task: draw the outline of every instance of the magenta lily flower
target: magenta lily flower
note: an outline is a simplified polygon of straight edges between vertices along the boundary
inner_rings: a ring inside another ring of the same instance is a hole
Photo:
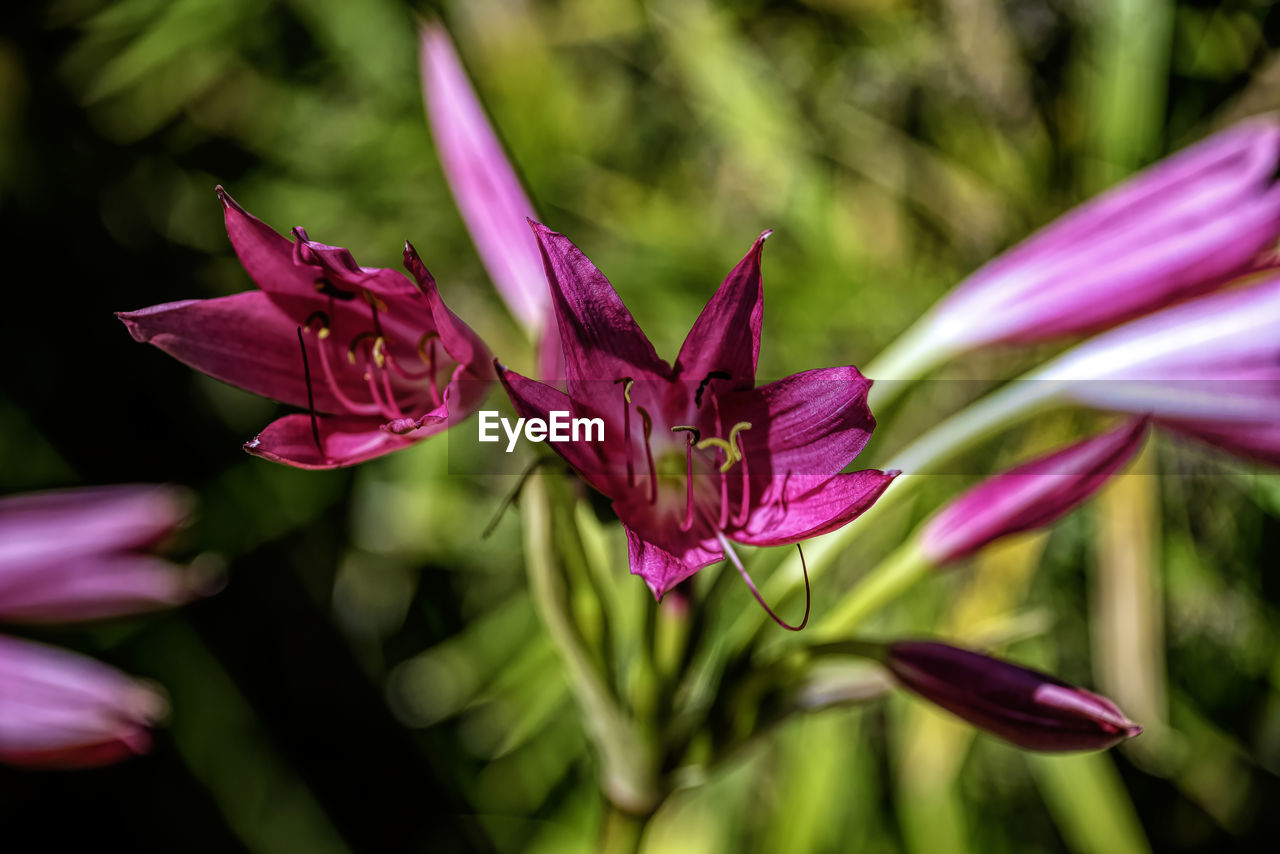
[[[278,418],[244,448],[251,453],[300,468],[323,469],[355,464],[401,448],[442,431],[469,415],[483,398],[492,374],[488,350],[478,337],[443,304],[434,280],[407,243],[404,259],[417,284],[394,270],[360,267],[347,250],[311,241],[303,228],[294,228],[292,242],[244,210],[219,186],[228,235],[243,265],[260,290],[207,300],[186,300],[118,314],[136,340],[153,344],[186,364],[223,381],[309,411]]]
[[[607,279],[569,239],[534,222],[556,313],[566,365],[567,393],[500,367],[499,375],[520,416],[546,418],[555,410],[603,421],[603,441],[552,444],[589,484],[610,498],[627,533],[631,573],[642,576],[657,598],[705,566],[729,557],[744,574],[730,541],[759,547],[792,544],[837,529],[870,507],[897,473],[872,470],[841,473],[867,443],[875,423],[865,401],[870,382],[852,367],[811,370],[767,385],[756,386],[763,302],[760,263],[766,232],[726,278],[694,324],[673,366],[660,358]]]
[[[1034,374],[1035,379],[1050,381],[1059,394],[1092,407],[1151,416],[1159,425],[1218,446],[1245,457],[1280,466],[1280,344],[1280,277],[1272,277],[1263,282],[1199,298],[1132,322],[1076,346]]]
[[[443,172],[463,220],[487,272],[512,313],[538,343],[539,377],[548,381],[562,379],[564,367],[539,250],[526,222],[538,216],[483,109],[449,36],[442,24],[426,23],[420,29],[420,67],[426,113]]]
[[[1104,750],[1141,733],[1141,727],[1128,720],[1111,700],[1039,672],[981,654],[935,642],[911,641],[888,643],[883,660],[902,686],[980,728],[1024,749],[1055,752]]]
[[[0,635],[0,761],[11,765],[68,768],[90,767],[114,762],[148,751],[150,744],[149,728],[166,715],[167,703],[163,695],[155,689],[95,660],[57,649]]]
[[[142,612],[179,604],[212,590],[192,582],[190,574],[150,555],[150,551],[185,520],[190,506],[184,493],[169,487],[134,485],[31,494],[0,499],[0,620],[43,622],[77,621]],[[148,728],[165,714],[166,702],[158,691],[107,666],[79,655],[0,635],[0,763],[74,768],[105,763],[146,751],[149,745]]]
[[[917,363],[935,364],[945,357],[995,343],[1031,342],[1095,332],[1217,288],[1245,274],[1278,265],[1275,243],[1280,235],[1280,186],[1275,179],[1280,160],[1280,123],[1270,116],[1245,121],[1170,157],[1062,217],[978,270],[948,295],[918,324],[886,361],[891,374]]]
[[[141,485],[107,487],[21,495],[0,500],[0,621],[59,622],[95,619],[177,606],[208,592],[208,584],[192,574],[148,553],[152,548],[185,521],[190,503],[183,492],[169,487]]]
[[[939,566],[963,559],[1002,537],[1047,526],[1087,500],[1135,456],[1147,436],[1146,421],[1138,418],[1107,433],[1080,441],[991,477],[953,500],[924,525],[920,542],[922,551],[934,564]]]

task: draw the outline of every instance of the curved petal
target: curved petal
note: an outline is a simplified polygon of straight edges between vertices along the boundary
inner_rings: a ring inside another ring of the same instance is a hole
[[[771,232],[767,231],[761,234],[745,257],[729,274],[700,314],[686,338],[675,363],[675,376],[698,382],[715,371],[729,375],[730,388],[749,388],[754,385],[759,354],[763,307],[761,257],[764,243]]]
[[[297,335],[298,325],[264,293],[252,291],[208,300],[184,300],[116,314],[137,341],[152,344],[187,365],[234,386],[304,409],[309,405],[303,358]],[[346,408],[319,377],[318,358],[312,358],[313,381],[311,389],[317,411],[342,412]],[[334,375],[343,392],[354,399],[368,400],[368,391],[359,384],[355,371],[340,370]],[[307,333],[309,351],[314,347],[314,335]]]
[[[97,553],[146,548],[180,525],[190,513],[191,499],[185,491],[174,487],[142,484],[62,490],[27,494],[0,499],[0,589],[4,588],[11,576],[29,572],[31,567],[42,567]]]
[[[941,565],[967,556],[999,538],[1045,526],[1060,518],[1089,498],[1137,454],[1146,438],[1146,420],[1138,419],[1126,423],[1116,430],[1078,442],[994,476],[956,498],[926,524],[921,536],[921,547],[934,563]]]
[[[871,436],[875,423],[866,401],[871,382],[852,366],[805,371],[750,391],[727,396],[724,404],[730,423],[741,421],[754,425],[743,438],[752,475],[835,475],[857,457]]]
[[[215,190],[224,208],[224,220],[229,239],[242,265],[259,288],[289,309],[306,313],[316,303],[318,270],[296,264],[293,243],[244,209],[219,185]]]
[[[854,519],[870,508],[899,473],[874,470],[865,470],[828,477],[805,475],[775,476],[762,486],[761,499],[742,528],[729,532],[729,536],[736,541],[753,546],[789,545],[836,530]]]
[[[406,241],[404,252],[404,263],[417,282],[420,292],[425,297],[433,318],[435,328],[447,353],[476,378],[493,378],[492,354],[477,334],[445,305],[439,293],[436,281],[422,262],[412,244]]]
[[[246,452],[265,459],[303,469],[330,469],[354,465],[402,448],[445,429],[448,425],[444,417],[435,422],[425,421],[411,432],[397,433],[385,430],[377,419],[354,417],[318,417],[313,421],[307,414],[291,414],[278,419],[270,424],[254,439],[244,445]]]
[[[167,713],[165,698],[149,687],[104,664],[79,655],[0,635],[0,727],[0,761],[17,765],[55,767],[85,767],[105,764],[147,751],[151,742],[147,729]]]
[[[197,578],[165,560],[145,555],[126,554],[87,556],[29,567],[21,573],[10,567],[0,568],[0,619],[24,622],[67,622],[97,619],[156,610],[185,604],[208,590]]]
[[[692,545],[676,554],[643,538],[628,526],[624,525],[628,543],[630,572],[642,577],[655,597],[660,600],[667,591],[694,574],[701,568],[724,559],[723,550]]]
[[[553,411],[565,411],[577,414],[579,410],[567,394],[546,384],[529,379],[512,370],[499,366],[498,375],[516,411],[521,417],[549,419],[549,413]],[[595,444],[584,442],[556,442],[550,446],[575,469],[592,487],[605,494],[609,494],[609,471]]]
[[[537,216],[469,81],[447,32],[439,24],[429,23],[420,28],[421,72],[425,104],[431,131],[449,188],[485,267],[498,290],[517,319],[532,333],[553,329],[550,301],[537,244],[525,222]]]
[[[589,399],[593,389],[598,390],[623,377],[670,379],[672,369],[661,360],[608,280],[575,245],[565,237],[536,222],[531,222],[544,262],[562,342],[569,392],[574,398]]]

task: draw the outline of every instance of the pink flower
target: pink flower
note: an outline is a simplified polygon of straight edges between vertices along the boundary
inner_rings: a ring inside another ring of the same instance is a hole
[[[192,583],[188,574],[146,553],[185,520],[189,501],[173,488],[135,485],[32,494],[0,499],[0,619],[8,621],[75,621],[134,613],[183,603],[208,590]],[[82,656],[0,635],[0,761],[16,764],[67,767],[102,764],[147,751],[149,743],[148,727],[164,715],[166,704],[160,692],[109,667]]]
[[[552,444],[592,487],[609,497],[628,535],[631,568],[659,597],[703,566],[734,556],[729,541],[758,546],[790,544],[837,529],[870,507],[896,474],[873,470],[839,473],[860,453],[875,425],[865,400],[870,383],[853,367],[812,370],[757,388],[756,373],[762,318],[761,254],[766,231],[722,284],[691,329],[673,366],[660,359],[608,281],[566,237],[533,223],[550,285],[566,364],[568,394],[500,367],[499,376],[521,416],[545,418],[554,410],[602,420],[604,440]]]
[[[420,30],[420,68],[427,116],[443,172],[471,238],[490,277],[515,317],[539,342],[539,377],[548,380],[563,378],[563,359],[558,344],[550,298],[537,245],[526,223],[538,216],[488,119],[445,28],[437,23],[426,23]]]
[[[0,499],[0,621],[55,622],[95,619],[176,606],[198,597],[206,585],[169,563],[146,552],[185,520],[190,502],[182,492],[171,487],[138,485],[106,487],[30,494]]]
[[[1273,246],[1280,235],[1280,189],[1275,178],[1280,159],[1280,126],[1273,117],[1245,121],[1159,163],[1064,216],[978,270],[934,308],[914,334],[932,350],[956,353],[996,342],[1030,342],[1097,331],[1213,289],[1247,272],[1277,264]]]
[[[1280,277],[1272,277],[1261,283],[1206,296],[1129,323],[1074,347],[1032,375],[1051,384],[1058,394],[1093,407],[1150,416],[1160,425],[1269,464],[1280,465],[1280,332]]]
[[[215,299],[178,301],[118,315],[136,340],[153,344],[199,371],[251,391],[310,411],[279,418],[244,447],[251,453],[300,468],[321,469],[355,464],[404,447],[443,430],[470,414],[482,399],[491,375],[489,351],[476,335],[443,304],[433,279],[407,243],[404,261],[417,280],[416,285],[394,270],[359,267],[347,250],[311,241],[302,228],[293,229],[293,243],[247,212],[219,187],[228,234],[242,264],[260,289]]]
[[[1106,749],[1140,733],[1142,729],[1131,721],[1108,699],[1033,670],[941,643],[908,641],[887,644],[885,664],[904,687],[978,727],[1020,747],[1031,750],[1059,752]]]
[[[1108,433],[1083,440],[995,475],[951,501],[926,524],[921,536],[921,548],[934,565],[942,565],[967,557],[993,541],[1012,534],[1047,526],[1084,502],[1135,456],[1146,438],[1146,422],[1139,418]]]
[[[149,728],[167,713],[165,697],[155,689],[97,661],[57,649],[0,635],[0,762],[16,765],[71,768],[108,764],[149,750]]]
[[[425,106],[441,164],[459,209],[489,275],[518,320],[529,330],[538,331],[549,318],[550,301],[536,243],[525,221],[537,215],[490,124],[445,29],[436,22],[422,25],[420,57]]]

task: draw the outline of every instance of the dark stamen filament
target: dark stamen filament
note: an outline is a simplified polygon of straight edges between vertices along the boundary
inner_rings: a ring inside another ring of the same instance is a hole
[[[308,413],[310,418],[310,424],[313,438],[317,451],[322,458],[326,458],[320,438],[315,410],[309,361],[303,336],[303,330],[300,325],[297,329],[297,336],[302,355],[304,371],[304,380],[307,392]]]
[[[750,429],[749,423],[744,427],[742,422],[734,427],[729,434],[731,443],[736,437],[736,446],[742,467],[740,505],[738,512],[732,520],[734,525],[739,527],[745,525],[749,516],[750,508],[750,485],[748,465],[741,433],[743,429]]]
[[[705,391],[709,384],[714,379],[730,379],[730,375],[726,372],[717,370],[709,373],[704,377],[695,393],[695,408],[700,408],[704,391]]]
[[[764,610],[779,626],[791,631],[800,631],[806,626],[810,615],[811,601],[811,593],[807,567],[802,550],[797,542],[804,577],[806,601],[804,615],[800,623],[794,626],[785,622],[775,613],[765,601],[732,547],[731,543],[722,532],[717,531],[717,536],[728,558],[739,572],[753,595]]]
[[[675,426],[670,429],[674,432],[680,432],[684,431],[689,433],[686,445],[686,505],[685,516],[679,527],[683,531],[688,531],[692,528],[694,509],[693,499],[692,462],[692,453],[699,436],[699,432],[696,427],[686,426]]]
[[[649,477],[649,504],[656,503],[657,491],[657,480],[656,469],[650,442],[652,431],[652,419],[645,408],[637,405],[637,410],[642,419],[645,454]]]
[[[630,443],[630,406],[631,402],[630,391],[634,381],[630,376],[614,380],[614,384],[623,383],[624,411],[624,452],[626,463],[627,481],[629,486],[635,486],[634,468],[631,460]]]

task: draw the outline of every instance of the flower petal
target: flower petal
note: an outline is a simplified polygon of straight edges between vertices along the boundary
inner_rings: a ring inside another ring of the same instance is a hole
[[[406,242],[404,252],[405,267],[413,274],[420,291],[426,298],[436,330],[447,353],[475,379],[493,379],[492,354],[477,334],[445,305],[439,293],[436,281],[421,260],[412,244]]]
[[[776,475],[761,485],[760,500],[743,527],[728,534],[736,541],[753,546],[789,545],[836,530],[854,519],[871,507],[898,474],[892,471],[864,470],[830,477],[807,475]]]
[[[319,440],[318,447],[311,417],[305,414],[291,414],[278,419],[267,426],[256,438],[245,444],[244,449],[251,454],[279,463],[305,469],[330,469],[354,465],[408,446],[419,440],[443,431],[448,425],[445,417],[434,420],[425,417],[413,432],[398,433],[382,429],[382,424],[376,419],[360,417],[316,417],[314,424]]]
[[[296,264],[293,243],[244,209],[219,185],[215,190],[224,208],[224,220],[229,239],[241,263],[257,286],[281,305],[294,312],[308,313],[317,301],[316,281],[319,273],[316,269]]]
[[[628,526],[624,525],[628,541],[630,570],[632,574],[641,576],[659,601],[667,591],[694,574],[703,567],[724,559],[723,550],[706,548],[698,545],[689,545],[680,549],[677,555],[665,548],[643,538]]]
[[[973,274],[932,312],[927,324],[931,340],[948,342],[953,351],[1000,341],[1030,341],[1099,330],[1187,297],[1211,290],[1259,266],[1275,263],[1260,256],[1280,235],[1280,189],[1274,175],[1280,159],[1280,124],[1269,118],[1242,123],[1162,162],[1063,217]]]
[[[546,384],[527,378],[512,370],[499,366],[498,375],[518,415],[522,417],[548,419],[551,411],[567,411],[580,418],[584,414],[568,395]],[[585,442],[556,442],[550,446],[572,466],[592,487],[605,494],[609,494],[610,474],[596,444]]]
[[[1147,424],[1142,418],[1122,424],[1118,429],[1076,443],[1023,464],[990,478],[956,498],[927,523],[921,536],[922,549],[934,563],[940,565],[969,556],[988,544],[1005,536],[1047,526],[1087,500],[1136,455],[1146,438]]]
[[[150,743],[148,728],[165,715],[168,707],[162,694],[110,667],[88,658],[42,645],[0,636],[0,723],[0,761],[17,765],[55,767],[85,767],[105,764],[148,751]]]
[[[308,392],[297,334],[298,325],[264,293],[252,291],[208,300],[184,300],[117,314],[137,341],[152,344],[191,367],[232,385],[303,409],[308,405]],[[342,412],[345,408],[319,377],[318,359],[312,358],[312,393],[318,412]],[[361,400],[368,399],[368,392],[357,381],[356,371],[337,370],[335,378],[346,395]],[[315,343],[308,340],[308,351]]]
[[[444,27],[430,22],[420,29],[421,71],[427,116],[445,177],[486,270],[516,318],[532,333],[555,327],[550,322],[550,298],[537,245],[525,221],[537,218],[533,207],[490,124]]]
[[[9,565],[0,565],[0,619],[24,622],[66,622],[97,619],[156,610],[184,604],[202,594],[202,586],[195,577],[167,561],[149,556],[128,553],[86,556],[45,564],[27,565],[22,572]]]
[[[750,431],[742,434],[751,473],[755,475],[835,475],[855,459],[870,438],[875,422],[865,401],[871,384],[854,366],[806,371],[749,391],[726,396],[724,406],[728,423],[742,421],[753,425]]]
[[[12,574],[26,574],[32,566],[39,567],[98,553],[146,548],[179,526],[190,512],[191,500],[185,491],[172,487],[142,484],[62,490],[27,494],[0,499],[0,589],[4,588]]]
[[[565,237],[536,222],[530,222],[540,247],[558,321],[565,362],[569,393],[576,398],[588,399],[621,378],[647,379],[655,377],[670,379],[671,368],[658,357],[649,339],[644,335],[610,283],[580,250]]]
[[[675,363],[675,375],[696,383],[716,371],[728,374],[731,388],[749,388],[754,385],[759,354],[763,307],[761,258],[764,242],[771,232],[765,231],[756,241],[749,252],[726,278],[696,320],[684,343]]]

